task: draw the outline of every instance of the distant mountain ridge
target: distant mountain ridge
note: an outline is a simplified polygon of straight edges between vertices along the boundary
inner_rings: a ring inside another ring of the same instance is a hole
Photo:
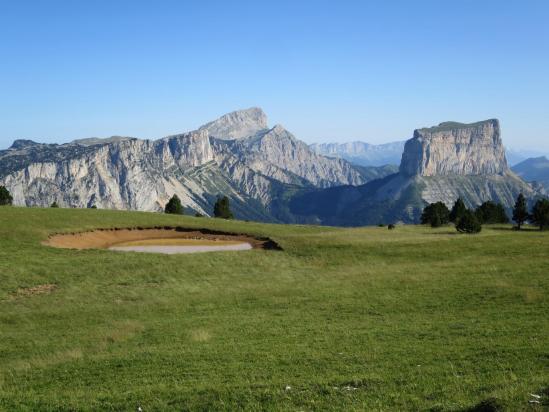
[[[404,147],[404,141],[375,145],[360,141],[353,141],[345,143],[325,143],[311,144],[310,147],[317,153],[330,157],[340,157],[354,164],[362,166],[381,166],[390,164],[399,165]]]
[[[536,183],[541,185],[546,193],[549,193],[549,159],[545,156],[541,156],[539,157],[527,159],[513,167],[512,170],[519,176],[528,182]]]

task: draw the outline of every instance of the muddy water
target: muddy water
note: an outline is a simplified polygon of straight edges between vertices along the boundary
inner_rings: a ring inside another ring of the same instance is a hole
[[[222,251],[242,251],[252,249],[252,245],[246,242],[226,241],[212,241],[200,239],[149,239],[139,241],[119,243],[109,247],[110,250],[119,251],[154,253],[170,254],[191,253],[196,253]]]

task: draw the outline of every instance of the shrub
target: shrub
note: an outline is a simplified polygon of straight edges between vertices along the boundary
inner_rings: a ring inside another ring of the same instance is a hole
[[[540,230],[545,230],[549,229],[549,199],[540,199],[536,201],[533,207],[531,217],[533,223],[539,226]]]
[[[214,206],[214,217],[219,218],[229,219],[233,219],[234,217],[232,211],[230,210],[230,206],[229,199],[226,195],[222,197],[218,197],[218,198]]]
[[[10,193],[6,187],[4,186],[0,186],[0,206],[7,205],[12,205],[13,199]]]
[[[451,222],[455,223],[459,222],[458,221],[463,215],[467,210],[466,206],[461,198],[458,198],[454,204],[450,213],[449,218]]]
[[[181,202],[179,198],[175,193],[170,199],[166,205],[165,208],[165,213],[170,214],[183,214],[183,208]]]
[[[482,226],[476,217],[474,213],[466,209],[465,211],[459,219],[456,225],[457,232],[471,234],[478,233],[482,230]]]
[[[388,230],[393,230],[395,229],[395,225],[393,224],[389,224],[388,226]]]
[[[433,227],[439,227],[445,224],[449,223],[449,210],[443,202],[437,202],[429,205],[425,207],[421,216],[421,224],[429,224]]]
[[[481,224],[508,223],[509,219],[504,208],[501,204],[497,204],[491,201],[487,201],[480,205],[475,211],[475,215]]]
[[[518,195],[515,205],[513,209],[513,214],[512,218],[517,224],[517,229],[521,229],[522,224],[524,224],[529,218],[529,214],[527,209],[526,200],[522,193]]]
[[[59,208],[59,206],[55,200],[50,206],[52,208]]]

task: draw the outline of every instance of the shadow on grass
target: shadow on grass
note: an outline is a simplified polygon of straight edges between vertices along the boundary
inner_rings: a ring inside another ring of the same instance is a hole
[[[515,227],[492,227],[489,229],[496,231],[504,231],[509,232],[507,231],[520,232],[540,232],[539,228],[531,227],[524,227],[520,229],[520,230]]]
[[[495,398],[488,398],[469,408],[464,409],[459,412],[498,412],[506,410],[505,405],[499,399]]]

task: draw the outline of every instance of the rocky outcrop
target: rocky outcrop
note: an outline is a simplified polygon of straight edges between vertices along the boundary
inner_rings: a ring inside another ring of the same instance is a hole
[[[266,115],[261,108],[254,107],[248,109],[235,111],[222,116],[218,119],[202,126],[199,130],[203,130],[208,132],[210,136],[220,139],[229,140],[238,139],[252,136],[259,132],[268,128],[268,123]]]
[[[421,175],[421,176],[482,175],[501,174],[509,170],[505,156],[505,152],[500,135],[500,128],[498,120],[492,119],[471,124],[465,124],[453,122],[442,123],[435,127],[414,130],[414,137],[406,142],[400,168],[401,173],[408,176]]]

